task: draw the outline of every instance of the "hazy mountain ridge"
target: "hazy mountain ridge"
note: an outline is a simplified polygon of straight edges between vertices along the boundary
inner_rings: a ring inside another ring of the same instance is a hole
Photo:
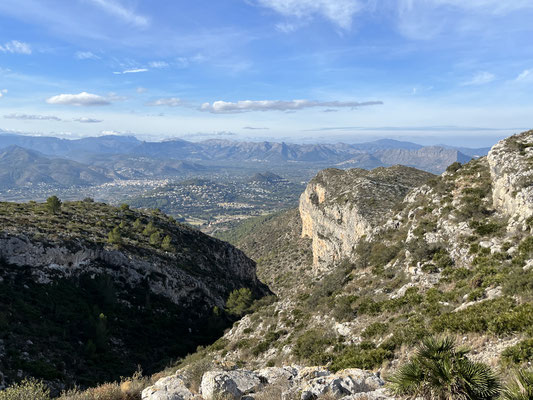
[[[68,186],[80,186],[97,185],[111,181],[118,176],[106,168],[86,165],[77,162],[65,159],[44,156],[43,154],[14,145],[0,150],[0,188],[8,188],[24,186],[36,186],[44,184],[67,187]]]
[[[367,143],[351,144],[340,143],[334,144],[303,144],[268,142],[241,142],[215,139],[198,142],[192,142],[180,139],[174,139],[161,142],[141,142],[133,137],[107,136],[70,140],[46,137],[35,137],[12,135],[0,135],[0,148],[12,145],[17,145],[49,155],[65,157],[89,164],[97,163],[108,168],[113,168],[113,162],[103,165],[101,154],[131,156],[131,162],[135,163],[135,156],[149,157],[154,160],[180,160],[198,162],[217,162],[224,163],[238,161],[244,162],[285,163],[336,164],[353,167],[374,168],[380,166],[388,166],[401,163],[433,172],[442,172],[446,166],[455,161],[465,162],[472,158],[449,146],[422,146],[414,143],[385,139]],[[471,155],[483,155],[483,149],[470,149],[462,148]]]

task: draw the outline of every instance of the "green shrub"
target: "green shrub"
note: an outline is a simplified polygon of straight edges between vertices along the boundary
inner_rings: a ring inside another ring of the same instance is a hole
[[[392,351],[381,347],[376,347],[372,342],[362,342],[361,344],[349,346],[345,348],[337,355],[334,358],[330,368],[334,371],[350,368],[373,369],[379,367],[385,360],[392,359],[394,355]]]
[[[48,388],[41,382],[31,379],[25,379],[21,383],[15,384],[0,392],[0,400],[50,400],[50,393]]]
[[[514,345],[507,348],[502,352],[502,356],[503,360],[509,363],[518,364],[528,363],[533,361],[533,338],[528,338]]]
[[[151,234],[149,240],[150,245],[158,247],[161,243],[161,236],[159,232],[160,231],[156,231]]]
[[[456,312],[446,313],[434,319],[432,325],[432,329],[436,332],[444,332],[444,331],[465,333],[472,332],[484,333],[488,332],[493,334],[500,335],[524,331],[530,327],[533,323],[533,305],[529,304],[522,304],[517,306],[514,300],[503,297],[498,299],[484,301]]]
[[[388,325],[385,323],[378,322],[374,322],[366,327],[364,331],[362,333],[362,337],[366,339],[372,338],[378,335],[382,336],[382,335],[388,331]]]
[[[46,207],[51,213],[56,214],[60,212],[61,210],[62,203],[60,199],[56,196],[55,195],[48,198],[47,197],[46,203]]]
[[[109,232],[108,237],[108,243],[116,245],[120,245],[122,244],[122,240],[121,233],[119,227],[115,227],[112,231]]]
[[[306,361],[312,365],[323,365],[330,361],[333,357],[332,353],[327,351],[335,342],[334,338],[330,335],[326,334],[321,330],[309,330],[304,333],[298,338],[292,351],[295,356],[301,361]]]
[[[248,312],[253,303],[252,291],[248,288],[240,288],[242,289],[235,290],[231,292],[226,303],[226,308],[229,313],[237,316],[241,316]]]
[[[460,162],[456,161],[451,164],[446,168],[446,172],[450,173],[454,173],[458,171],[462,166],[462,165]]]
[[[163,239],[161,245],[162,249],[166,250],[167,251],[171,251],[172,249],[171,241],[171,237],[168,235],[166,235]]]

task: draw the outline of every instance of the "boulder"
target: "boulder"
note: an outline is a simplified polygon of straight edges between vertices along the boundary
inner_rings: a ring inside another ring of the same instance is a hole
[[[180,376],[175,375],[159,379],[153,386],[148,387],[142,391],[142,395],[141,396],[142,400],[189,400],[193,399],[194,395],[186,386],[183,380]]]
[[[255,392],[261,389],[263,385],[259,376],[255,372],[244,370],[235,370],[233,371],[211,371],[207,372],[203,375],[200,387],[201,393],[205,400],[215,400],[220,398],[240,400],[244,396]]]
[[[301,400],[311,400],[324,395],[328,395],[339,398],[360,393],[367,393],[383,387],[384,383],[379,377],[371,372],[358,369],[346,369],[333,374],[312,379],[302,385],[301,396]]]

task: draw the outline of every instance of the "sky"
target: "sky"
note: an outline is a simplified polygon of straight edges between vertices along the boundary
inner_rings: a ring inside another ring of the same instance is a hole
[[[298,142],[354,142],[386,137],[412,140],[423,144],[440,143],[485,147],[510,134],[533,128],[533,0],[113,0],[0,0],[0,131],[71,138],[111,134],[134,135],[147,141],[178,137],[194,140],[225,138],[240,140],[280,140]]]

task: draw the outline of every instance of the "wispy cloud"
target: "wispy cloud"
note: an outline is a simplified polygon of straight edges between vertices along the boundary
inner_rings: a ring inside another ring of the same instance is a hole
[[[5,94],[9,93],[8,92],[8,91],[7,89],[4,89],[0,90],[0,97],[1,99],[4,95]]]
[[[460,84],[463,86],[477,86],[487,84],[495,80],[496,76],[493,74],[489,72],[483,71],[484,72],[479,72],[470,79]]]
[[[112,73],[118,75],[123,74],[140,73],[150,71],[146,68],[139,68],[135,69],[130,69],[122,71],[116,71]]]
[[[167,106],[172,107],[183,106],[184,102],[180,99],[175,97],[171,97],[169,98],[162,98],[146,103],[146,105],[151,106]]]
[[[519,74],[515,80],[518,82],[520,82],[533,81],[533,69],[527,69],[525,70]]]
[[[246,126],[241,129],[250,130],[269,130],[269,128],[265,127],[258,127]]]
[[[152,68],[165,68],[169,67],[169,64],[165,61],[153,61],[149,63],[149,66]]]
[[[140,94],[144,93],[149,89],[142,87],[137,87],[136,90],[137,93]]]
[[[4,115],[4,118],[8,119],[25,120],[47,120],[62,121],[62,119],[56,116],[46,115],[35,115],[25,114],[11,113],[13,114]]]
[[[337,101],[321,101],[299,100],[286,101],[272,100],[254,101],[246,100],[235,102],[216,101],[211,104],[207,103],[202,104],[199,110],[218,114],[231,113],[239,113],[257,111],[293,111],[316,107],[343,108],[356,108],[364,106],[379,105],[384,104],[380,101],[359,102],[351,101],[347,102]]]
[[[75,57],[80,60],[93,59],[100,59],[100,57],[89,51],[79,51],[75,53]]]
[[[82,123],[99,123],[104,121],[102,120],[86,117],[82,117],[74,119],[74,121]]]
[[[103,10],[109,14],[117,17],[123,21],[127,23],[135,26],[141,28],[145,28],[149,26],[149,19],[146,17],[136,13],[131,9],[127,8],[121,4],[117,1],[113,0],[89,0],[94,4],[98,6]]]
[[[358,0],[256,0],[259,5],[269,8],[286,17],[294,17],[301,20],[309,19],[314,16],[319,15],[329,20],[342,29],[350,29],[354,15],[363,8],[365,2]],[[297,25],[289,23],[278,25],[278,29],[289,32],[297,28]]]
[[[111,104],[109,100],[103,97],[98,95],[85,92],[82,92],[78,94],[60,94],[49,98],[45,101],[49,104],[63,105],[84,106],[90,106],[107,105]]]
[[[32,53],[32,50],[30,45],[24,42],[23,42],[16,40],[12,40],[12,41],[4,43],[3,45],[0,45],[0,52],[9,53],[20,54],[24,54],[28,55]]]

